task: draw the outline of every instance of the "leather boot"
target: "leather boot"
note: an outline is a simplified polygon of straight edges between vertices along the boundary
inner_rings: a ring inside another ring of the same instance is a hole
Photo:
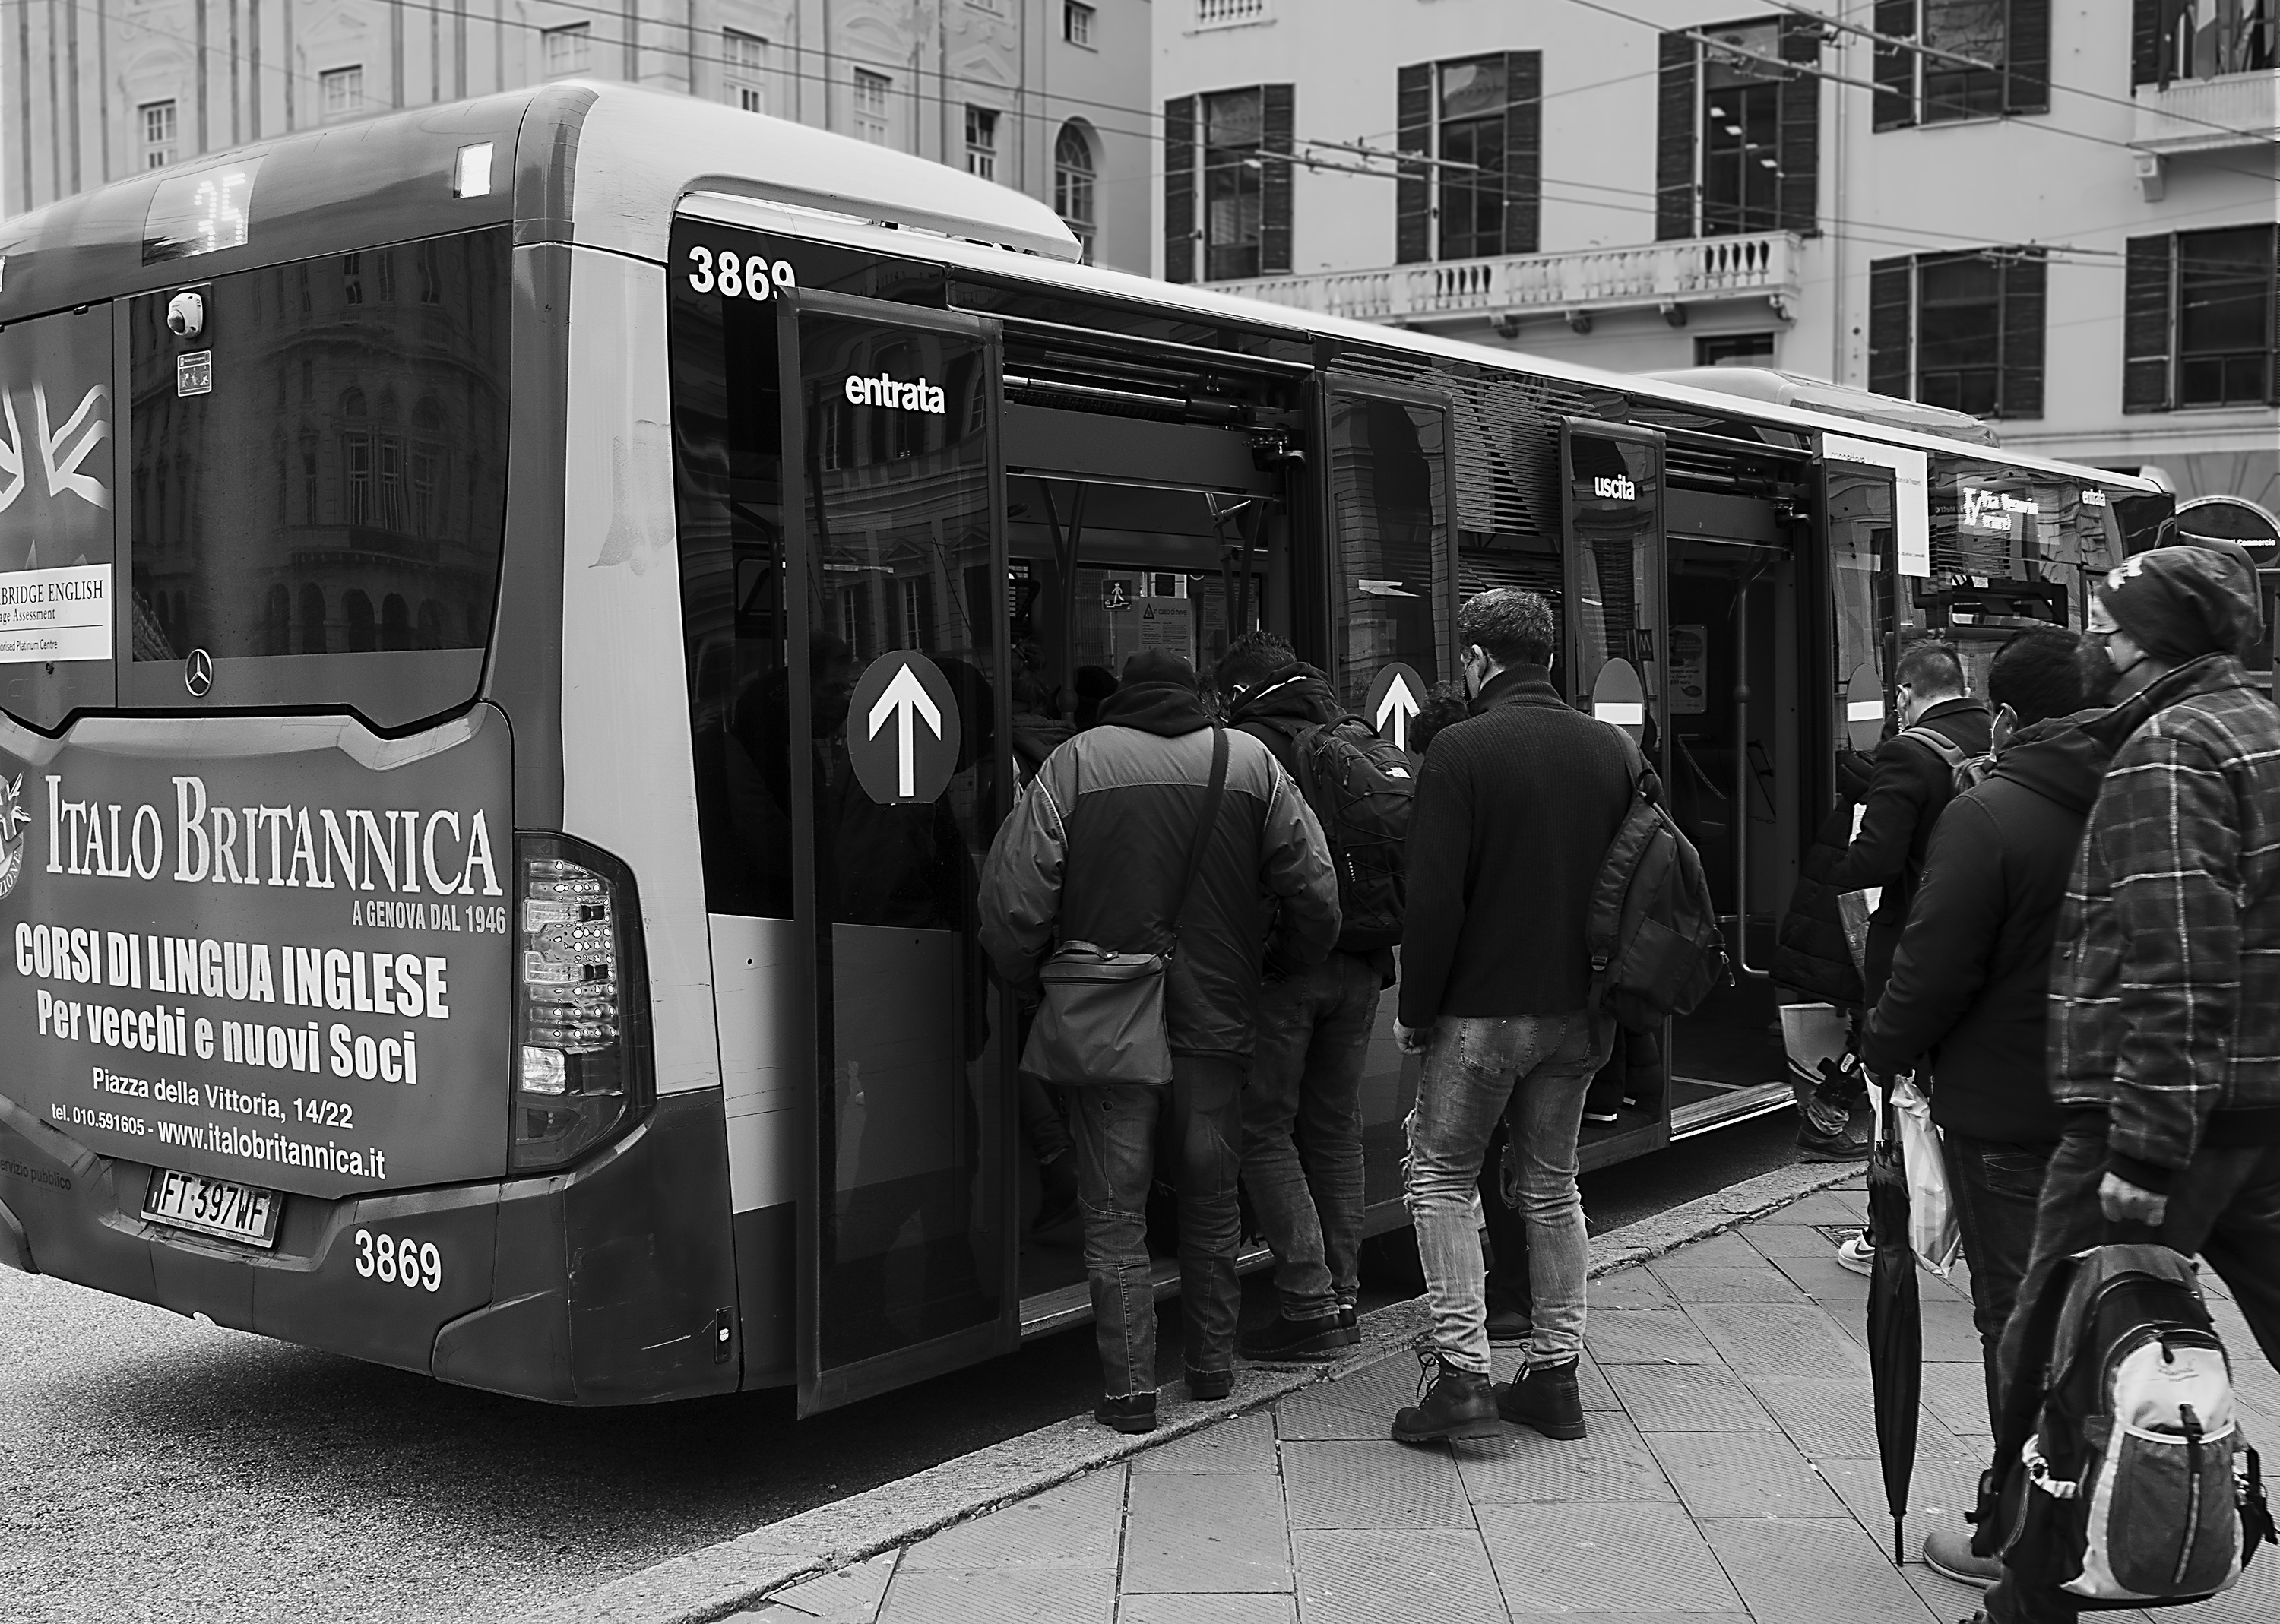
[[[1501,1435],[1503,1429],[1487,1377],[1455,1368],[1435,1351],[1418,1350],[1423,1371],[1419,1404],[1400,1408],[1391,1424],[1391,1437],[1404,1443],[1479,1439]]]
[[[1571,1359],[1556,1364],[1524,1366],[1512,1382],[1497,1385],[1494,1390],[1497,1410],[1504,1420],[1529,1427],[1549,1437],[1568,1440],[1583,1439],[1587,1428],[1581,1405],[1576,1360]]]
[[[1157,1425],[1155,1393],[1150,1392],[1121,1397],[1105,1397],[1095,1411],[1098,1423],[1123,1434],[1143,1434],[1154,1430]]]

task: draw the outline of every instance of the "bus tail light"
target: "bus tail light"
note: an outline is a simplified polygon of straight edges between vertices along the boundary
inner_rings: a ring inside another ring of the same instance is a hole
[[[651,1097],[645,962],[631,874],[617,859],[567,836],[522,835],[517,843],[517,1066],[510,1166],[519,1174],[565,1166],[646,1112]]]

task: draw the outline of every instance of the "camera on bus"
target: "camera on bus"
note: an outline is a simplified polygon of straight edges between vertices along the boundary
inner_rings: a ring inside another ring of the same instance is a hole
[[[169,328],[179,339],[192,340],[202,335],[205,323],[205,312],[203,296],[196,292],[186,291],[175,294],[168,304],[166,319]]]

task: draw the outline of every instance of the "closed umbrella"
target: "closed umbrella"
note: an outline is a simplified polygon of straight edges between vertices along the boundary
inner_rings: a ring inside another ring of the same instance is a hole
[[[1889,1097],[1882,1111],[1882,1131],[1873,1149],[1867,1173],[1874,1254],[1867,1309],[1867,1325],[1876,1424],[1889,1510],[1894,1520],[1894,1565],[1903,1562],[1903,1527],[1917,1438],[1922,1377],[1922,1332],[1915,1259],[1910,1238],[1909,1195],[1902,1149]]]

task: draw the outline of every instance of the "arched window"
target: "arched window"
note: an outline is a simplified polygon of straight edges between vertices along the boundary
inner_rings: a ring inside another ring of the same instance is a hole
[[[402,596],[391,592],[383,600],[381,620],[381,647],[387,650],[404,650],[414,647],[409,606]]]
[[[1096,168],[1091,143],[1081,125],[1075,121],[1064,124],[1056,139],[1054,152],[1054,198],[1056,210],[1082,244],[1085,261],[1090,263],[1094,258]]]
[[[300,595],[301,634],[301,653],[323,653],[327,651],[326,605],[323,590],[313,583],[304,586]]]
[[[373,651],[379,648],[374,615],[369,597],[362,590],[351,589],[343,596],[343,605],[350,651]]]

